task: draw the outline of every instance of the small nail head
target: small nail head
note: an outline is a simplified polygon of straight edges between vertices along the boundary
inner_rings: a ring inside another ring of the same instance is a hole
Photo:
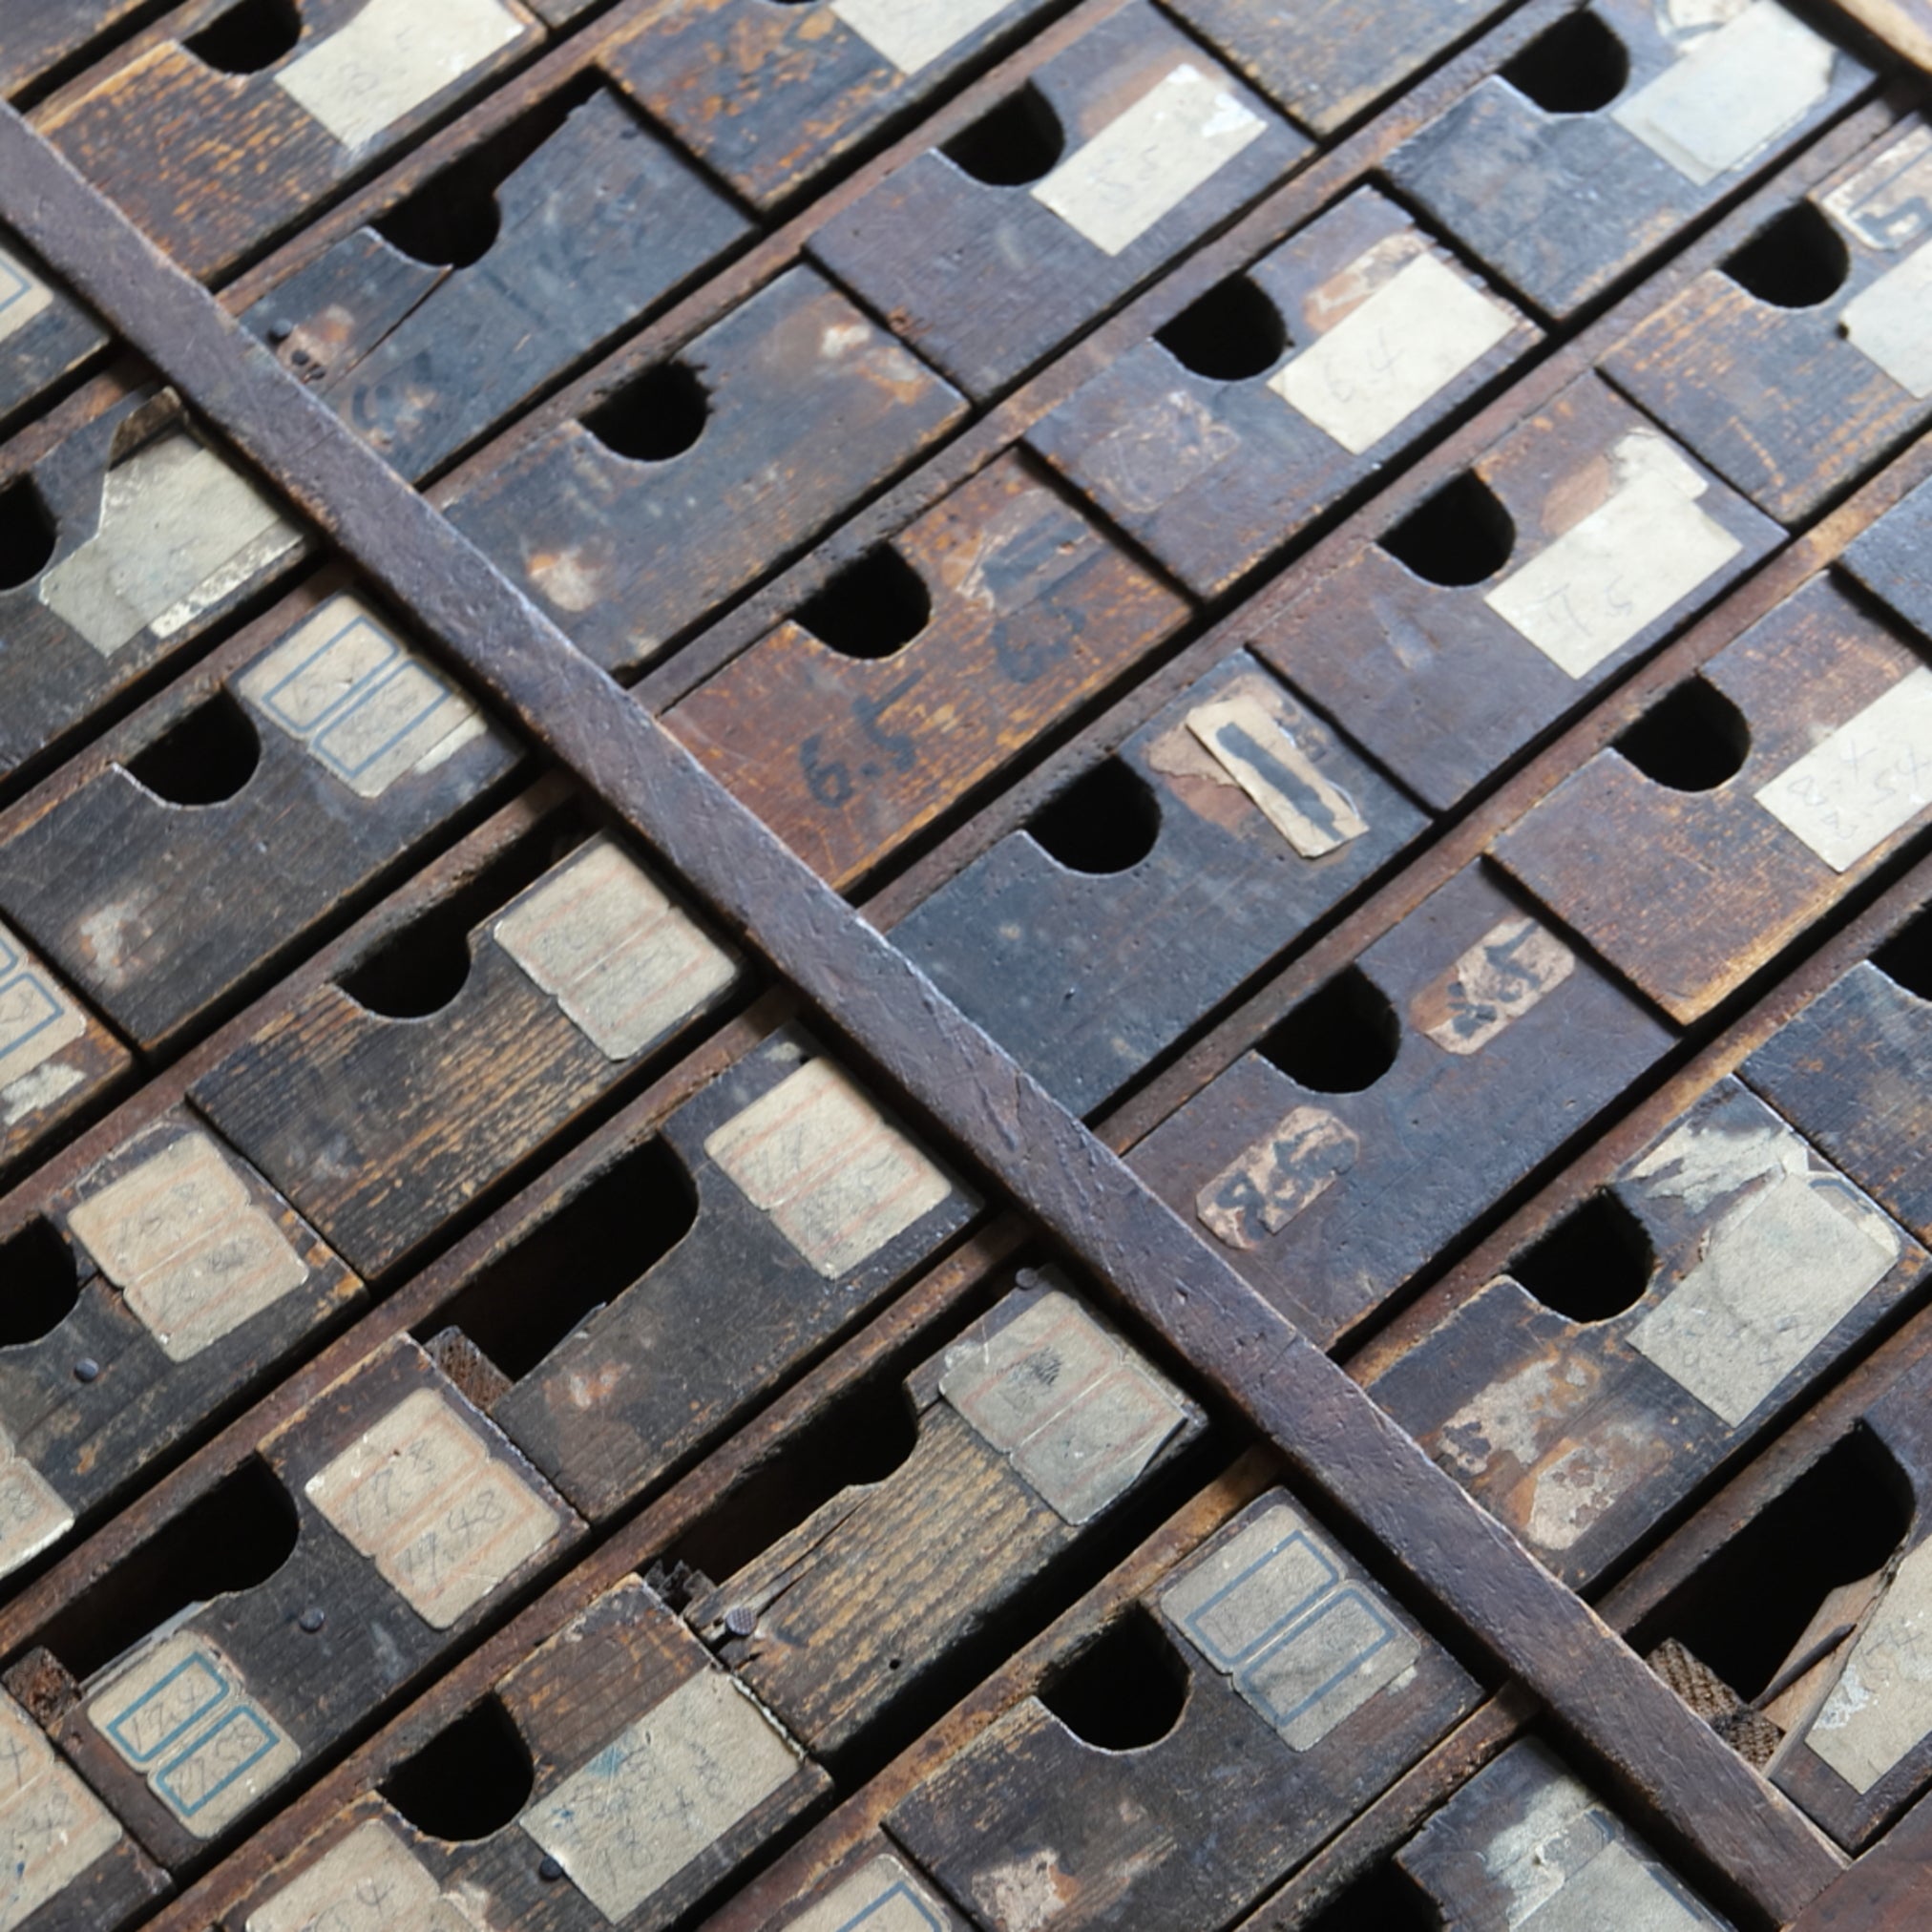
[[[539,1863],[537,1870],[539,1879],[547,1882],[555,1882],[561,1880],[565,1875],[561,1863],[554,1857],[546,1856]]]
[[[326,1623],[326,1613],[320,1606],[309,1606],[303,1611],[298,1620],[300,1628],[304,1632],[312,1634],[321,1630]]]
[[[742,1638],[750,1636],[756,1629],[758,1619],[756,1610],[747,1606],[740,1605],[733,1606],[726,1611],[724,1621],[725,1630],[732,1636]]]
[[[97,1379],[100,1374],[99,1364],[93,1357],[82,1357],[74,1364],[74,1375],[75,1379],[83,1383],[91,1383]]]

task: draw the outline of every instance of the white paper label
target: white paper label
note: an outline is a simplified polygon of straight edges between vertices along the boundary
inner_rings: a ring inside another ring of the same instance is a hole
[[[784,1932],[946,1932],[950,1922],[941,1905],[895,1857],[885,1855],[872,1858],[810,1909],[786,1924]]]
[[[1179,1396],[1170,1384],[1067,1295],[1054,1289],[987,1339],[967,1341],[948,1350],[939,1393],[987,1442],[1009,1458],[1016,1471],[1063,1521],[1079,1525],[1091,1520],[1128,1491],[1186,1418]]]
[[[1463,1058],[1478,1052],[1570,977],[1575,966],[1575,956],[1562,941],[1528,916],[1502,920],[1411,1000],[1410,1017],[1417,1030],[1447,1053]]]
[[[1354,1166],[1359,1150],[1359,1137],[1346,1123],[1321,1107],[1304,1104],[1292,1109],[1264,1139],[1256,1143],[1200,1190],[1196,1200],[1197,1217],[1223,1244],[1244,1250],[1256,1249],[1303,1212]]]
[[[1754,799],[1837,872],[1848,871],[1932,803],[1932,667],[1913,670],[1757,791]]]
[[[1796,127],[1829,95],[1834,57],[1832,46],[1773,0],[1757,0],[1735,18],[1697,42],[1669,69],[1614,109],[1611,117],[1692,183],[1703,186],[1752,159]]]
[[[1841,314],[1841,328],[1851,344],[1917,400],[1932,397],[1932,242],[1928,242],[1854,298]]]
[[[684,1682],[521,1816],[520,1826],[610,1922],[621,1922],[787,1782],[798,1769],[802,1754],[747,1692],[723,1670],[707,1670]]]
[[[904,74],[914,75],[1006,10],[1012,0],[832,0],[830,10]]]
[[[376,799],[401,777],[437,767],[487,728],[480,711],[417,655],[405,647],[357,598],[343,593],[331,598],[238,680],[239,690],[335,778],[363,799]]]
[[[352,149],[366,145],[522,35],[524,25],[498,0],[368,0],[368,4],[340,29],[317,42],[274,75],[280,86],[342,144]]]
[[[68,1217],[73,1231],[172,1361],[190,1359],[303,1284],[309,1277],[307,1266],[208,1135],[191,1131],[75,1207]]]
[[[120,1842],[124,1830],[80,1777],[62,1760],[48,1738],[10,1697],[0,1691],[0,1932],[12,1932]]]
[[[600,837],[514,904],[493,929],[496,942],[608,1059],[624,1061],[663,1037],[733,981],[737,968],[733,957],[714,943],[620,847]]]
[[[431,1389],[415,1390],[306,1482],[304,1491],[325,1517],[434,1629],[448,1628],[552,1542],[562,1526],[557,1513],[496,1455],[446,1399]]]
[[[213,1643],[184,1629],[158,1641],[109,1674],[86,1704],[87,1719],[176,1817],[197,1838],[212,1838],[284,1778],[303,1754],[271,1712],[250,1691],[239,1670]]]
[[[1741,542],[1705,514],[1693,500],[1707,489],[1703,477],[1658,435],[1640,430],[1624,436],[1610,456],[1616,484],[1609,497],[1486,595],[1484,602],[1569,676],[1581,679],[1705,582],[1742,549]]]
[[[18,332],[52,304],[53,298],[51,290],[16,257],[4,248],[0,248],[0,341],[4,341]]]
[[[820,1274],[831,1279],[849,1273],[949,1197],[953,1190],[950,1179],[877,1110],[864,1093],[833,1062],[813,1059],[706,1138],[705,1153]]]
[[[77,550],[44,573],[38,598],[105,658],[111,658],[146,631],[162,640],[177,634],[299,545],[302,534],[252,482],[178,429],[158,437],[106,472],[97,529]]]
[[[1855,1643],[1839,1677],[1805,1736],[1807,1746],[1862,1796],[1932,1732],[1932,1543],[1922,1543],[1906,1556]]]
[[[1433,399],[1510,334],[1515,320],[1501,304],[1432,253],[1412,258],[1397,273],[1272,377],[1268,386],[1351,453],[1363,454]]]
[[[33,1464],[18,1455],[16,1446],[4,1430],[0,1430],[0,1577],[11,1572],[58,1541],[74,1525],[74,1512]]]
[[[86,1016],[59,984],[4,926],[0,926],[0,1094],[37,1069],[87,1032]]]
[[[1368,1586],[1349,1580],[1330,1546],[1284,1504],[1275,1504],[1162,1593],[1162,1607],[1179,1630],[1296,1752],[1311,1749],[1374,1697],[1411,1671],[1421,1651],[1418,1641]]]
[[[1917,243],[1932,224],[1932,128],[1918,124],[1848,180],[1823,197],[1822,207],[1872,249],[1889,254]]]
[[[1265,122],[1241,102],[1228,82],[1185,62],[1170,71],[1128,109],[1033,186],[1032,195],[1109,257],[1123,252],[1264,132]]]
[[[459,1895],[443,1893],[433,1877],[392,1828],[379,1818],[363,1823],[248,1916],[243,1932],[492,1932],[485,1922],[469,1912]]]
[[[1305,858],[1320,857],[1364,834],[1370,829],[1348,794],[1330,781],[1295,743],[1292,734],[1265,704],[1249,695],[1234,695],[1194,708],[1186,714],[1186,727],[1292,846]]]

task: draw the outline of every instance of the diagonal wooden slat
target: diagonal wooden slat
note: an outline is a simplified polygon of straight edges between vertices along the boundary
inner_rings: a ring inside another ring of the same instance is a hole
[[[496,702],[654,849],[705,903],[799,989],[1100,1278],[1107,1281],[1277,1444],[1297,1471],[1388,1549],[1658,1816],[1722,1871],[1760,1912],[1780,1922],[1797,1914],[1843,1866],[1807,1821],[1699,1721],[1585,1605],[1535,1562],[1320,1352],[1265,1302],[1122,1164],[780,842],[524,598],[419,494],[367,448],[11,111],[0,109],[0,216],[148,359]]]

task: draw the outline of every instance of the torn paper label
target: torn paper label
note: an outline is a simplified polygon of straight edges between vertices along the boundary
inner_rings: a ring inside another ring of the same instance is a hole
[[[1336,1116],[1316,1105],[1297,1105],[1271,1131],[1201,1188],[1196,1200],[1197,1217],[1223,1244],[1248,1250],[1258,1247],[1303,1212],[1354,1166],[1360,1144],[1355,1131]]]
[[[1369,828],[1348,794],[1329,781],[1276,717],[1253,696],[1236,694],[1195,708],[1186,713],[1186,727],[1282,835],[1304,858],[1318,858],[1366,833]]]
[[[1848,341],[1918,401],[1932,397],[1932,242],[1927,242],[1845,304],[1839,324]]]
[[[1005,10],[1012,0],[831,0],[830,10],[906,76],[914,75]]]
[[[124,1838],[122,1827],[14,1700],[0,1691],[0,1932],[12,1932],[80,1879]]]
[[[243,1932],[491,1932],[491,1928],[468,1911],[460,1897],[444,1891],[393,1828],[379,1818],[364,1822],[248,1916]]]
[[[0,343],[16,334],[51,305],[53,300],[52,290],[34,275],[19,258],[0,246]]]
[[[1363,454],[1427,405],[1508,336],[1515,324],[1508,310],[1432,253],[1411,259],[1397,273],[1272,377],[1268,386],[1352,454]]]
[[[875,1108],[864,1092],[829,1060],[809,1060],[706,1138],[704,1152],[818,1272],[831,1279],[849,1273],[946,1200],[954,1190],[950,1179]]]
[[[1577,961],[1569,948],[1531,917],[1515,917],[1498,923],[1411,1000],[1410,1018],[1417,1030],[1448,1053],[1465,1057],[1480,1050],[1571,976]]]
[[[11,1572],[60,1540],[74,1523],[74,1514],[38,1469],[20,1456],[11,1440],[0,1430],[0,1577]]]
[[[928,1889],[916,1880],[897,1858],[885,1854],[871,1859],[805,1914],[787,1922],[783,1932],[946,1932],[950,1922],[941,1904]]]
[[[1932,129],[1921,123],[1854,176],[1822,198],[1822,207],[1869,247],[1887,254],[1915,244],[1932,229]]]
[[[1853,1647],[1838,1679],[1805,1734],[1806,1746],[1862,1796],[1932,1733],[1932,1543],[1922,1543],[1905,1557]]]
[[[1033,186],[1031,193],[1082,237],[1111,257],[1124,251],[1263,133],[1266,123],[1238,98],[1229,84],[1185,61],[1170,71],[1128,109]]]
[[[404,646],[359,598],[344,594],[331,598],[238,680],[239,691],[336,779],[364,800],[378,798],[398,779],[435,768],[488,728],[480,711],[417,655]]]
[[[35,1071],[87,1033],[87,1017],[65,990],[6,927],[0,925],[0,1092]]]

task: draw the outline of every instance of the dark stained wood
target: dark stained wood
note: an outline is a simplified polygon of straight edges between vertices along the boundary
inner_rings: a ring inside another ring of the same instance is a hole
[[[1926,1867],[1932,1860],[1932,1806],[1922,1801],[1906,1813],[1873,1849],[1861,1858],[1794,1922],[1793,1932],[1912,1932],[1922,1918]],[[1920,58],[1932,63],[1932,23],[1928,23]],[[1877,11],[1876,0],[1859,0],[1860,11]],[[1886,10],[1902,15],[1902,5]]]
[[[30,8],[12,9],[0,28],[0,94],[12,98],[51,70],[83,54],[90,44],[129,29],[142,14],[160,11],[167,0],[38,0]]]

